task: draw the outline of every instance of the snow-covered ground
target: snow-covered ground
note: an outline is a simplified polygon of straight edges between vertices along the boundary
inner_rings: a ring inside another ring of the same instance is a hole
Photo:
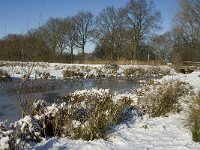
[[[30,63],[12,62],[0,62],[0,64],[3,63],[3,65],[1,65],[0,69],[5,70],[11,77],[18,78],[23,78],[25,74],[26,75],[30,75],[31,78],[41,78],[42,73],[49,73],[51,77],[52,78],[59,79],[63,79],[63,72],[67,70],[83,74],[84,78],[93,77],[104,76],[108,77],[125,76],[128,69],[138,68],[141,69],[146,70],[146,75],[149,75],[154,74],[155,76],[154,72],[159,72],[160,75],[164,74],[173,73],[173,71],[170,67],[166,66],[158,66],[138,65],[123,65],[117,66],[120,68],[111,68],[114,66],[105,65],[101,65],[81,64],[71,64],[51,63],[34,63],[28,62]],[[140,75],[138,71],[134,72],[129,72],[128,76],[135,76]]]
[[[32,143],[30,149],[40,150],[53,149],[51,150],[67,149],[76,150],[80,149],[85,150],[95,149],[100,150],[109,149],[140,150],[196,150],[200,149],[200,144],[192,141],[192,136],[189,130],[185,125],[186,112],[184,110],[179,114],[170,114],[169,117],[164,117],[150,118],[147,116],[132,118],[130,121],[114,126],[109,135],[108,140],[101,139],[92,141],[74,140],[67,138],[53,138],[47,139],[41,142],[36,144]],[[162,81],[161,82],[166,80],[177,79],[181,81],[188,82],[193,88],[196,95],[200,90],[200,71],[196,71],[190,74],[181,74],[171,71],[173,74],[165,76],[158,81]],[[37,67],[37,70],[48,72],[56,78],[62,78],[62,71],[67,67],[72,65],[58,64],[48,64],[44,67]],[[19,73],[20,68],[14,67],[1,67],[10,73],[12,77],[21,77],[23,73]],[[0,147],[4,147],[7,145],[5,143],[6,139],[0,137]],[[132,66],[121,66],[117,73],[123,73],[123,69],[134,67]],[[89,66],[98,68],[103,66],[102,65],[87,65]],[[148,66],[143,66],[144,68],[148,68]],[[168,69],[168,67],[163,67]]]
[[[195,72],[188,74],[177,73],[173,75],[168,76],[168,75],[163,77],[162,80],[179,79],[177,80],[183,81],[188,83],[194,88],[194,92],[197,94],[200,90],[200,71],[195,71]]]
[[[147,118],[141,119],[136,120],[135,122],[131,122],[127,124],[123,124],[118,126],[113,129],[113,133],[110,134],[110,138],[106,141],[101,139],[101,140],[88,141],[76,140],[72,140],[68,138],[62,138],[60,139],[56,138],[52,138],[35,145],[33,149],[39,150],[50,149],[54,150],[57,149],[67,149],[80,150],[78,149],[86,150],[90,150],[94,149],[101,150],[105,149],[128,150],[185,150],[195,150],[200,149],[200,144],[196,143],[192,141],[191,136],[188,130],[184,126],[184,119],[180,113],[180,115],[172,115],[168,117],[151,118],[151,119]]]
[[[95,149],[100,150],[104,149],[129,150],[129,149],[134,150],[200,150],[200,144],[192,141],[192,136],[190,130],[185,126],[186,120],[186,115],[184,111],[179,114],[170,114],[169,117],[165,117],[149,118],[146,115],[142,118],[139,117],[135,120],[116,126],[112,131],[107,141],[101,139],[99,140],[90,141],[76,140],[72,140],[68,138],[52,138],[35,145],[33,149],[37,150],[50,149],[54,150],[59,149],[69,149],[76,150],[80,149],[85,150]],[[175,74],[172,76],[166,76],[160,80],[165,80],[178,79],[182,81],[188,82],[193,87],[195,92],[200,91],[200,71],[197,71],[190,74]]]

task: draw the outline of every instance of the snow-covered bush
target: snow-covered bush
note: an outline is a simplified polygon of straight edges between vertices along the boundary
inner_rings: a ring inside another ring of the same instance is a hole
[[[51,77],[50,73],[48,72],[43,72],[42,75],[42,79],[50,79]]]
[[[147,70],[148,74],[153,75],[169,75],[171,70],[172,69],[168,67],[164,67],[164,68],[160,66],[150,66],[152,67],[148,67]]]
[[[107,73],[103,67],[99,67],[85,66],[68,66],[64,68],[66,69],[62,72],[63,74],[63,79],[76,78],[88,78],[101,77],[105,77]]]
[[[109,77],[116,77],[118,75],[117,72],[119,70],[119,66],[117,64],[113,63],[109,64],[108,64],[101,66],[76,66],[78,65],[70,66],[66,66],[62,73],[63,73],[63,79],[76,78],[92,78]]]
[[[37,120],[32,117],[28,116],[27,116],[12,124],[10,124],[10,126],[5,125],[4,122],[0,122],[0,138],[0,146],[2,146],[1,149],[3,146],[3,149],[14,149],[18,150],[23,149],[26,144],[26,142],[34,141],[35,142],[40,142],[42,139],[40,131],[41,131],[41,127],[38,124]]]
[[[98,89],[92,89],[88,90],[77,91],[63,97],[63,103],[59,104],[53,104],[50,106],[45,105],[44,101],[39,101],[33,104],[30,108],[29,114],[22,119],[7,127],[2,123],[0,126],[0,136],[4,138],[0,138],[0,143],[7,143],[7,148],[11,149],[15,147],[19,149],[23,149],[25,143],[30,141],[39,142],[44,138],[49,137],[63,137],[67,136],[73,139],[93,140],[101,138],[106,139],[107,134],[110,128],[114,125],[124,121],[131,112],[133,107],[134,103],[131,96],[123,94],[119,95],[110,93],[109,90]]]
[[[124,71],[124,73],[126,77],[135,76],[140,76],[145,75],[146,72],[145,69],[137,67],[133,67],[135,68],[129,68]]]
[[[131,105],[132,100],[128,97],[123,97],[115,103],[112,93],[111,95],[108,90],[101,90],[92,89],[90,90],[86,90],[80,91],[73,93],[66,97],[65,96],[65,100],[69,103],[68,107],[69,107],[68,111],[70,111],[71,122],[68,123],[65,129],[65,134],[75,139],[91,140],[101,138],[105,138],[106,136],[107,131],[109,130],[111,126],[118,123],[122,120],[123,116],[124,109],[128,109]]]
[[[4,67],[5,66],[5,62],[4,61],[0,61],[0,67]]]
[[[43,79],[50,79],[51,77],[50,73],[48,71],[44,71],[42,72],[38,70],[35,70],[35,77],[33,78],[38,79],[36,78]]]
[[[2,81],[6,81],[9,77],[10,78],[9,74],[5,71],[4,70],[0,70],[0,82]]]
[[[84,74],[80,72],[77,71],[77,72],[73,70],[67,70],[63,71],[63,79],[65,79],[73,77],[83,78],[84,76]]]
[[[189,111],[187,119],[187,127],[188,125],[191,131],[192,135],[192,137],[193,141],[198,142],[200,142],[200,92],[199,95],[193,99],[190,105],[189,106]]]
[[[63,72],[63,79],[74,78],[84,78],[95,77],[96,72],[95,70],[94,67],[86,66],[67,66]],[[95,72],[91,73],[90,72],[94,70]]]
[[[113,62],[114,63],[109,63],[104,65],[104,69],[107,70],[108,70],[112,73],[110,74],[116,74],[119,69],[119,65]]]
[[[109,69],[111,69],[117,71],[119,69],[119,65],[113,62],[111,63],[105,64],[104,68]]]
[[[188,84],[175,80],[171,80],[173,81],[165,81],[161,83],[157,83],[157,85],[153,85],[147,88],[148,87],[143,88],[142,90],[138,90],[138,92],[141,97],[140,101],[139,99],[139,104],[142,109],[151,117],[155,117],[164,116],[168,113],[172,112],[175,113],[181,111],[181,105],[179,101],[179,99],[180,97],[185,95],[192,94],[191,88]]]
[[[128,68],[124,70],[124,74],[126,77],[135,76],[151,76],[166,75],[170,74],[170,68],[162,68],[158,66],[153,66],[146,68],[138,67],[134,67]]]

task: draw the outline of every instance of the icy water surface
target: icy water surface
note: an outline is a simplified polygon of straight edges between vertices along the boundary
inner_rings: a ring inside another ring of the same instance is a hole
[[[130,92],[134,89],[139,87],[140,85],[138,81],[140,80],[138,79],[129,79],[111,78],[107,78],[105,79],[76,79],[64,81],[62,80],[31,80],[22,84],[21,80],[16,80],[9,82],[0,83],[1,86],[0,91],[0,121],[2,121],[8,119],[8,122],[12,122],[18,120],[20,117],[20,110],[19,99],[31,99],[29,98],[38,99],[43,99],[50,103],[56,102],[62,95],[79,90],[95,88],[99,88],[110,89],[111,93],[116,91],[120,93]],[[21,89],[20,91],[19,93],[19,89]]]

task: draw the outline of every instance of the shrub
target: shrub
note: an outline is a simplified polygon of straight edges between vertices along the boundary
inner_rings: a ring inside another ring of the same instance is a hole
[[[167,67],[169,68],[164,67],[166,68],[162,68],[158,66],[151,66],[153,67],[148,67],[147,71],[149,75],[169,75],[170,73],[171,68]]]
[[[158,66],[154,66],[146,68],[138,67],[133,67],[125,69],[124,74],[126,77],[135,76],[152,76],[165,75],[170,74],[170,70],[169,68],[165,68],[163,69]]]
[[[105,75],[106,73],[104,72],[105,70],[102,71],[103,68],[102,67],[98,67],[97,69],[97,67],[85,66],[68,66],[68,68],[67,66],[63,72],[63,79],[76,78],[90,78],[99,77],[103,77],[107,76]]]
[[[199,95],[193,99],[192,103],[189,106],[189,111],[187,119],[187,124],[185,125],[189,126],[190,130],[191,130],[192,136],[193,141],[198,142],[200,142],[200,92]]]
[[[86,78],[93,77],[96,76],[90,73],[92,69],[94,69],[93,67],[85,66],[67,66],[63,72],[63,79],[74,78]]]
[[[0,142],[5,142],[4,143],[3,145],[4,145],[3,149],[16,150],[24,149],[26,145],[26,142],[40,142],[42,139],[40,133],[41,128],[40,127],[37,122],[37,120],[29,116],[27,116],[22,119],[9,126],[5,125],[5,122],[0,122]],[[2,138],[2,141],[1,140]]]
[[[35,71],[35,79],[39,78],[40,79],[46,79],[44,80],[48,79],[52,78],[51,77],[50,73],[46,71],[40,72],[42,71],[36,70]]]
[[[3,81],[7,81],[10,77],[8,73],[6,71],[0,70],[0,82]]]
[[[48,72],[43,72],[42,75],[42,79],[50,79],[51,77],[50,73]]]
[[[105,64],[104,68],[106,69],[110,69],[116,71],[119,69],[119,65],[113,62],[110,63],[106,64]]]
[[[89,90],[77,91],[63,97],[63,103],[59,104],[54,104],[50,106],[45,105],[44,101],[39,101],[30,106],[30,110],[26,112],[27,116],[20,120],[16,122],[8,128],[5,128],[3,123],[0,123],[0,136],[3,135],[7,140],[8,148],[13,149],[14,147],[19,149],[23,149],[25,144],[30,141],[39,142],[45,137],[63,137],[67,136],[73,139],[93,140],[101,138],[106,139],[108,131],[112,126],[121,122],[125,120],[132,112],[133,108],[132,104],[133,102],[129,95],[116,95],[112,94],[107,90],[100,89],[100,90],[93,89]]]
[[[63,79],[71,78],[72,77],[76,77],[83,78],[84,76],[84,74],[80,72],[77,72],[73,70],[67,70],[63,71]]]
[[[129,68],[125,70],[124,73],[126,77],[133,76],[142,76],[146,74],[146,71],[142,68]]]
[[[117,72],[119,69],[119,65],[113,62],[106,64],[103,66],[104,74],[109,77],[116,77],[117,76]]]
[[[191,94],[191,87],[188,86],[188,84],[178,81],[174,80],[176,81],[170,81],[162,83],[163,84],[153,85],[153,86],[149,88],[145,88],[146,91],[139,91],[138,93],[142,96],[139,102],[140,107],[151,117],[154,117],[165,116],[166,114],[171,112],[176,113],[180,111],[181,111],[181,106],[179,102],[179,98],[184,95]]]
[[[70,136],[75,139],[92,140],[100,138],[106,138],[106,134],[110,127],[115,124],[119,123],[122,119],[124,109],[126,109],[130,107],[131,101],[129,98],[125,97],[121,98],[117,103],[113,100],[113,95],[111,95],[108,91],[102,90],[100,92],[93,89],[87,91],[83,91],[83,93],[76,93],[76,92],[66,97],[65,96],[65,100],[69,102],[71,118],[68,117],[68,121],[71,120],[70,122],[66,123],[65,132],[69,136]]]

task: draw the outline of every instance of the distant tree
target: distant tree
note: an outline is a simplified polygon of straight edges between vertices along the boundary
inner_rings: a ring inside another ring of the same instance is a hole
[[[76,28],[78,33],[77,45],[80,49],[81,47],[82,61],[86,60],[85,59],[85,46],[87,42],[88,42],[91,37],[92,33],[91,34],[93,23],[93,16],[91,12],[79,12],[78,14],[74,16],[74,20]]]
[[[200,1],[198,0],[180,0],[180,10],[176,15],[173,27],[173,31],[174,39],[175,39],[174,43],[176,54],[179,53],[183,60],[187,60],[200,61]]]
[[[66,41],[64,37],[65,37],[66,29],[63,19],[59,18],[50,18],[46,23],[46,24],[39,28],[40,32],[44,33],[43,34],[44,41],[46,42],[48,46],[55,54],[58,53],[62,56],[63,53],[66,48]]]
[[[159,58],[157,54],[158,53],[155,53],[154,49],[151,44],[147,43],[142,43],[140,49],[140,51],[138,51],[138,59],[142,61],[154,60],[158,60]]]
[[[103,44],[107,46],[110,51],[110,59],[113,60],[114,60],[114,54],[116,50],[119,55],[119,49],[118,49],[122,43],[122,41],[120,41],[123,29],[123,17],[122,13],[120,9],[116,9],[113,7],[107,7],[107,8],[102,10],[99,14],[96,19],[96,39],[98,39],[99,44]]]
[[[173,40],[171,36],[171,33],[170,32],[166,32],[166,33],[159,35],[156,36],[152,39],[150,44],[153,49],[155,54],[159,57],[159,59],[165,62],[167,62],[171,59],[170,58],[172,52],[173,46],[172,47]]]
[[[78,39],[78,31],[76,26],[75,21],[73,17],[69,17],[64,20],[65,21],[65,25],[66,31],[65,38],[67,49],[70,53],[71,57],[71,63],[75,62],[74,61],[74,50],[77,46],[77,43],[76,43]]]
[[[30,30],[24,37],[24,42],[26,57],[27,61],[53,61],[51,60],[52,56],[52,53],[49,47],[48,47],[46,42],[44,41],[43,34],[40,30]]]
[[[132,39],[131,44],[132,42],[131,50],[132,48],[132,59],[135,60],[137,59],[137,52],[140,48],[142,43],[143,42],[148,39],[152,32],[159,28],[160,14],[160,12],[154,8],[153,1],[145,0],[130,0],[130,1],[127,5],[125,10],[127,11],[126,16],[127,26],[129,29]]]
[[[8,60],[17,61],[22,61],[23,59],[23,37],[22,35],[14,34],[10,34],[5,37],[4,38],[4,49],[7,54],[6,55],[6,56]]]
[[[111,51],[109,46],[106,45],[108,44],[103,42],[106,40],[101,40],[101,42],[98,42],[96,46],[94,52],[93,50],[93,55],[96,59],[103,60],[112,60],[110,57],[110,51]]]

